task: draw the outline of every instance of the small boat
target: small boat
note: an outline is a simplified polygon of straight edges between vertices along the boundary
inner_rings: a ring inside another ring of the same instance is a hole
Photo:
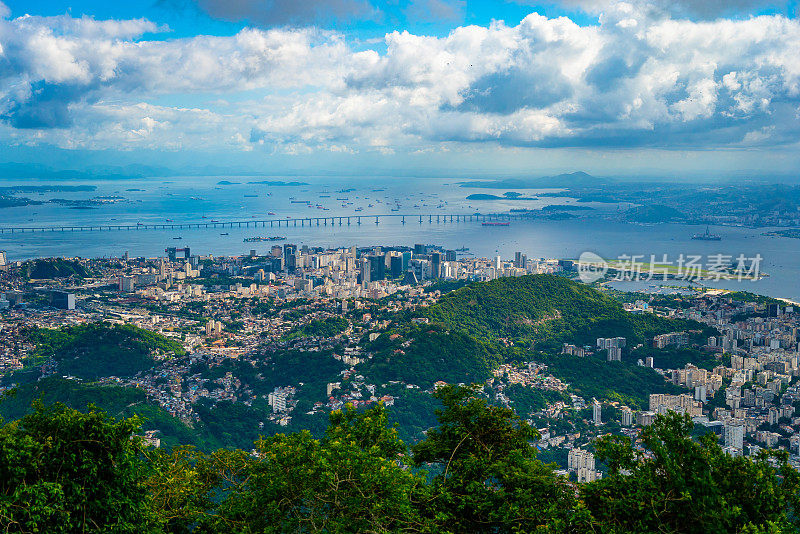
[[[220,233],[220,236],[227,236],[230,234],[228,233]]]
[[[272,211],[268,212],[268,215],[272,215],[272,216],[276,215],[275,212],[270,212]]]
[[[482,226],[510,226],[510,222],[484,222],[483,221]]]
[[[182,237],[180,236],[176,237],[173,237],[174,240],[182,240]]]

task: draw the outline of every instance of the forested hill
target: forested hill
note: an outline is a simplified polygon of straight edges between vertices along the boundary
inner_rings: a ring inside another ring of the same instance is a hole
[[[594,289],[560,276],[542,274],[511,278],[500,278],[489,282],[475,283],[444,295],[438,303],[425,310],[425,316],[452,329],[465,331],[474,336],[486,340],[494,340],[501,337],[535,342],[588,344],[603,336],[625,336],[630,343],[640,343],[657,334],[689,325],[685,322],[663,319],[650,314],[636,315],[626,312],[619,302]]]
[[[34,329],[27,333],[28,340],[35,345],[30,364],[36,365],[52,358],[57,363],[60,374],[67,374],[86,379],[94,379],[110,376],[126,377],[151,367],[154,362],[153,355],[157,353],[168,353],[183,354],[184,350],[179,342],[164,337],[158,334],[129,325],[113,325],[106,323],[92,323],[56,329]]]

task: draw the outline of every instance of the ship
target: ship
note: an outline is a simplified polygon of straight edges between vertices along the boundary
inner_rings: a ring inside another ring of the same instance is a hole
[[[708,226],[703,234],[695,234],[690,238],[693,240],[716,241],[720,241],[722,239],[720,235],[716,234],[711,234]]]
[[[265,237],[261,236],[256,236],[254,237],[244,238],[243,242],[252,242],[275,241],[281,241],[286,240],[286,237],[276,236]]]
[[[510,226],[510,222],[484,222],[483,221],[482,226]]]

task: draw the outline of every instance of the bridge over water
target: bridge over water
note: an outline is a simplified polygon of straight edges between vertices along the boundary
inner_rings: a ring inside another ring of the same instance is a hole
[[[436,224],[458,222],[502,222],[527,218],[531,216],[524,213],[470,214],[387,214],[317,217],[306,217],[258,220],[254,219],[226,221],[210,219],[199,222],[182,222],[115,224],[55,225],[43,226],[0,226],[0,234],[58,232],[129,231],[197,229],[232,228],[259,228],[347,226],[368,223],[380,224],[381,220],[397,220],[401,223]]]

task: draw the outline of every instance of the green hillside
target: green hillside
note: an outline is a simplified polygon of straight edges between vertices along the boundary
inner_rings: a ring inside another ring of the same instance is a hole
[[[391,342],[388,335],[383,335],[370,348],[376,352],[373,358],[358,368],[368,377],[378,383],[396,380],[418,385],[424,388],[430,388],[438,379],[450,383],[462,383],[481,382],[488,378],[492,369],[503,361],[503,356],[497,352],[498,348],[475,338],[464,332],[448,332],[436,327],[409,330],[404,337]],[[401,344],[406,336],[412,340],[409,346],[405,347]]]
[[[168,447],[180,444],[189,444],[206,448],[216,448],[220,444],[198,428],[191,428],[180,420],[172,416],[162,408],[147,400],[145,393],[141,390],[97,383],[88,383],[52,376],[33,383],[26,384],[14,389],[12,393],[0,398],[0,417],[6,421],[16,420],[33,411],[32,403],[36,400],[41,400],[45,405],[60,402],[74,409],[86,411],[89,405],[93,404],[116,418],[126,418],[137,414],[143,419],[142,430],[161,430],[162,445]]]
[[[183,348],[179,343],[152,332],[129,325],[112,325],[108,323],[92,323],[57,329],[36,329],[28,332],[28,339],[36,346],[27,363],[37,365],[52,358],[57,362],[59,374],[68,375],[91,380],[106,376],[128,377],[152,366],[154,362],[154,355],[170,353],[183,354]]]
[[[481,339],[494,340],[501,338],[532,342],[539,346],[540,342],[555,347],[564,342],[580,344],[593,344],[597,337],[625,336],[630,344],[643,342],[648,338],[660,333],[687,327],[686,323],[662,319],[649,314],[636,316],[625,311],[619,302],[585,285],[555,275],[530,275],[516,278],[502,278],[487,282],[473,284],[443,296],[438,303],[424,312],[427,317],[450,328],[461,330]]]
[[[82,278],[91,276],[91,271],[77,261],[58,258],[50,258],[46,259],[39,259],[27,262],[23,266],[23,277],[31,279],[48,279],[67,278],[73,275]]]

